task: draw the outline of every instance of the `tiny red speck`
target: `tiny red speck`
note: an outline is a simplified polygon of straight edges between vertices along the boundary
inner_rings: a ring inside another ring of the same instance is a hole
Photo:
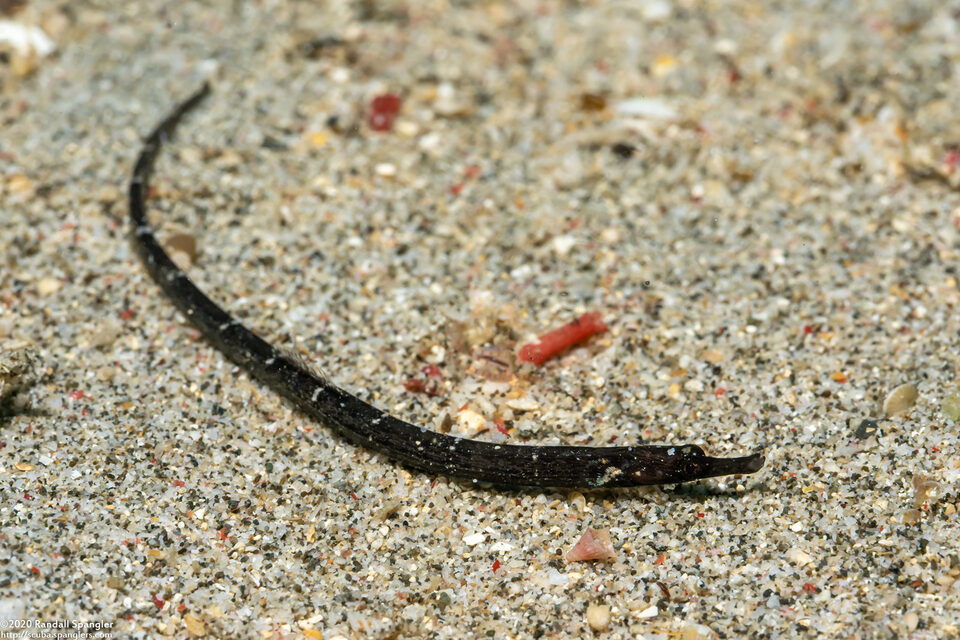
[[[440,370],[436,365],[432,364],[428,364],[421,368],[421,373],[424,373],[432,377],[441,377],[442,379],[442,374]]]
[[[817,587],[816,587],[810,583],[807,582],[803,584],[803,590],[806,592],[810,593],[817,592]]]
[[[664,563],[665,559],[665,554],[661,554],[654,562],[653,564],[656,565],[661,565]]]
[[[808,324],[803,326],[803,333],[808,335],[813,333],[814,331],[813,327]]]
[[[450,187],[450,193],[455,196],[459,195],[463,189],[464,185],[463,183],[457,183]]]
[[[501,565],[500,566],[499,560],[495,559],[495,560],[492,566],[492,570],[495,572],[499,569]]]
[[[24,493],[23,497],[27,500],[32,500],[32,496],[28,493]]]
[[[376,131],[389,131],[392,127],[395,118],[400,109],[401,103],[400,97],[394,94],[386,94],[375,97],[371,102],[370,107],[370,111],[368,120],[371,128]]]
[[[421,380],[414,378],[410,378],[404,383],[404,387],[408,392],[415,393],[426,393],[426,388],[424,384]]]
[[[68,396],[72,399],[75,400],[82,399],[84,396],[84,392],[81,390],[74,390],[70,392],[69,392]]]
[[[705,513],[703,512],[697,512],[697,514],[696,514],[698,518],[703,518],[705,517]]]
[[[151,597],[153,602],[158,610],[163,608],[165,601],[161,599],[158,595],[154,594]]]
[[[126,309],[120,314],[120,318],[123,320],[127,320],[131,318],[135,315],[135,310],[133,309]]]
[[[183,612],[186,610],[186,605],[183,603],[182,603],[177,606],[177,611],[182,613]]]
[[[356,501],[360,500],[359,499],[356,495],[356,494],[352,492],[348,495],[350,495],[350,497]]]
[[[960,165],[960,152],[955,149],[951,149],[946,154],[944,162],[946,173],[953,173],[957,166]]]
[[[30,568],[31,572],[35,574],[39,574],[40,572],[38,568],[34,566],[31,566]]]
[[[720,397],[726,393],[726,389],[722,387],[720,387],[716,389],[714,393],[716,397]]]
[[[936,446],[932,446],[930,447],[933,452],[937,453],[941,452],[941,448]]]
[[[185,482],[181,480],[174,480],[173,484],[177,487],[183,487],[185,484]]]
[[[495,422],[496,429],[501,433],[505,435],[509,435],[509,431],[508,431],[502,418],[498,418]]]

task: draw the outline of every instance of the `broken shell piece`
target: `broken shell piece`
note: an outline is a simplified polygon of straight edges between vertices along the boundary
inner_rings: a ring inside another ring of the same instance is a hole
[[[604,529],[598,530],[588,528],[570,551],[565,555],[565,559],[570,562],[601,560],[616,560],[616,554],[611,541],[608,530]]]
[[[883,410],[887,416],[891,416],[905,412],[912,408],[918,397],[918,392],[914,385],[910,384],[904,384],[897,387],[890,392],[886,398],[883,405]]]

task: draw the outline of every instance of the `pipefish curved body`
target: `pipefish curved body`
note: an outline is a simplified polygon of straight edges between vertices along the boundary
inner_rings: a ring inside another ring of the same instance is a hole
[[[135,246],[148,272],[170,299],[210,343],[253,376],[293,402],[303,412],[338,429],[349,441],[380,453],[418,471],[507,487],[582,488],[635,486],[683,482],[731,474],[747,474],[759,471],[765,460],[760,454],[731,458],[710,457],[697,445],[596,447],[578,446],[535,446],[491,443],[433,432],[394,417],[360,399],[313,372],[299,360],[265,342],[205,295],[163,250],[147,220],[145,204],[151,173],[162,144],[171,137],[180,119],[211,93],[208,83],[172,111],[148,137],[135,165],[129,191],[129,206]]]

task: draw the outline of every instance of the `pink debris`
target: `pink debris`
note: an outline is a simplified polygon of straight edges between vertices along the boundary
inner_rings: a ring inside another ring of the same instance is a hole
[[[607,529],[596,530],[589,527],[570,551],[565,555],[565,559],[570,562],[601,560],[616,560],[616,554]]]

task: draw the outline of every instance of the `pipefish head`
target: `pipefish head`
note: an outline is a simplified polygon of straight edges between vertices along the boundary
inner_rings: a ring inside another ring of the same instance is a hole
[[[672,484],[720,476],[740,474],[750,474],[759,470],[764,465],[764,457],[759,454],[741,457],[727,458],[719,458],[708,456],[701,447],[694,445],[682,445],[673,447],[658,447],[651,456],[644,460],[637,460],[637,464],[628,472],[645,484]]]

